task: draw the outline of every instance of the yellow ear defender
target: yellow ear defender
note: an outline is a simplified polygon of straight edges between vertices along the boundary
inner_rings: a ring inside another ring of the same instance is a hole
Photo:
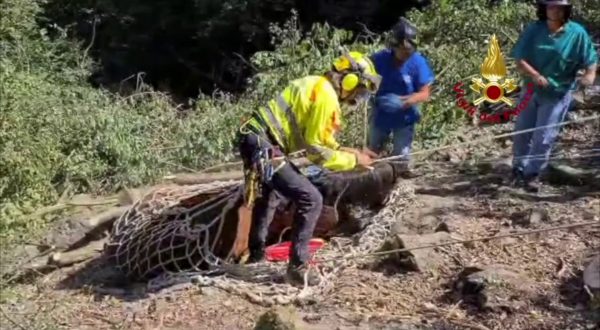
[[[375,90],[379,87],[380,78],[377,74],[371,62],[360,53],[356,52],[349,52],[344,50],[344,54],[333,61],[334,70],[340,73],[346,73],[342,79],[341,84],[342,89],[346,91],[352,91],[361,84],[365,84],[369,89]],[[362,63],[359,65],[359,60]]]
[[[346,91],[351,91],[355,89],[359,84],[360,83],[360,79],[358,75],[354,73],[348,73],[350,74],[346,74],[342,80],[341,84],[342,88]]]

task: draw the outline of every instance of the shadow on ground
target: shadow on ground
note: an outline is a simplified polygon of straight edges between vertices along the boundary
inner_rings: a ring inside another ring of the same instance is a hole
[[[493,166],[473,166],[466,164],[450,165],[449,171],[457,174],[439,177],[432,175],[424,175],[417,183],[426,183],[417,188],[416,193],[443,196],[477,196],[495,199],[501,196],[508,196],[530,202],[542,202],[565,203],[584,197],[593,197],[600,196],[600,161],[598,164],[589,162],[585,163],[572,161],[565,168],[564,164],[555,163],[550,166],[548,172],[542,179],[542,190],[537,193],[530,193],[512,185],[511,180],[512,175],[510,166],[506,164],[498,164]]]

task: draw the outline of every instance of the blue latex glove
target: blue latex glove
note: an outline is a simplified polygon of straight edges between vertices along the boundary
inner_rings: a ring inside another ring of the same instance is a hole
[[[421,116],[417,108],[414,106],[407,108],[404,107],[404,103],[400,96],[392,93],[388,93],[377,97],[375,100],[375,105],[378,110],[390,114],[395,113],[399,113],[400,117],[399,119],[402,121],[402,126],[406,126],[414,124],[420,121]]]
[[[375,102],[376,107],[382,111],[388,113],[393,113],[404,110],[404,102],[400,98],[400,96],[392,93],[389,93],[376,97]]]

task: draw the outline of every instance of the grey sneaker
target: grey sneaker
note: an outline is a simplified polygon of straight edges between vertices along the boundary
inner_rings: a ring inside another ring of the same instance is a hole
[[[295,266],[289,264],[287,269],[286,276],[286,281],[290,284],[296,286],[304,286],[305,278],[306,277],[308,286],[315,286],[319,284],[320,280],[318,276],[314,270],[310,270],[307,265]]]

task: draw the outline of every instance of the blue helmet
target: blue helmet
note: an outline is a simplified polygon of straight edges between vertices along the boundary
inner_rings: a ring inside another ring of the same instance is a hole
[[[408,46],[416,47],[416,43],[417,31],[416,27],[412,24],[405,18],[401,17],[396,25],[392,29],[392,33],[391,38],[389,42],[389,46],[393,48],[401,44]]]

